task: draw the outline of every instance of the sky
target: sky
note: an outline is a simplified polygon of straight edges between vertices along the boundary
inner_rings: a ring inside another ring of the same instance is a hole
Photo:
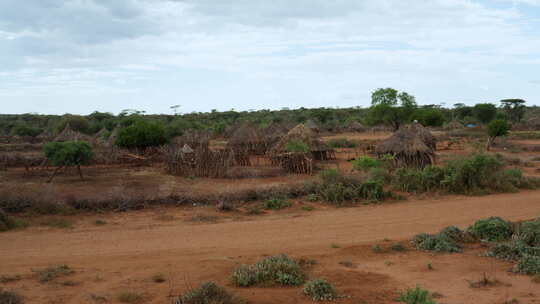
[[[505,98],[523,98],[530,104],[540,105],[540,0],[210,0],[0,0],[0,113],[88,114],[96,110],[117,113],[125,109],[134,109],[154,113],[172,113],[171,105],[179,105],[181,113],[231,110],[248,110],[308,107],[369,107],[371,93],[379,87],[391,87],[415,95],[419,104],[439,104],[450,106],[456,103],[496,102]]]

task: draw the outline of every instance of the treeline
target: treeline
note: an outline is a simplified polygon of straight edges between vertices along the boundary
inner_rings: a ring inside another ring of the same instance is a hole
[[[356,107],[350,108],[312,108],[248,111],[201,112],[173,115],[148,115],[141,111],[127,110],[117,115],[109,113],[97,112],[84,116],[67,114],[63,115],[44,115],[34,114],[0,115],[0,135],[36,136],[40,134],[54,135],[62,131],[68,123],[73,130],[92,135],[105,128],[110,132],[118,126],[127,127],[137,121],[144,120],[160,126],[168,137],[181,135],[188,130],[205,130],[217,135],[222,135],[232,126],[245,122],[249,122],[258,127],[264,127],[275,122],[292,126],[296,124],[311,121],[323,130],[332,132],[345,129],[354,122],[367,126],[385,125],[397,130],[401,124],[416,120],[425,126],[440,127],[454,121],[466,125],[486,124],[495,119],[505,119],[515,124],[523,123],[532,119],[540,119],[540,108],[536,106],[527,107],[525,101],[520,99],[503,100],[498,103],[480,103],[473,106],[457,103],[450,108],[437,105],[418,105],[414,96],[389,88],[376,90],[372,95],[372,106],[367,108]]]

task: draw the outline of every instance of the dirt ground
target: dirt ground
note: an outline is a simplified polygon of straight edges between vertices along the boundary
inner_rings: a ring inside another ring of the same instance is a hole
[[[220,213],[209,207],[187,208],[163,208],[151,210],[67,217],[75,222],[73,229],[57,229],[32,226],[28,229],[0,234],[0,275],[22,275],[22,280],[0,285],[5,288],[15,290],[24,295],[28,303],[119,303],[116,298],[121,292],[134,291],[144,293],[143,303],[170,303],[170,295],[176,295],[204,281],[216,281],[253,303],[311,303],[298,288],[234,288],[227,279],[236,265],[250,263],[269,255],[285,253],[295,258],[314,259],[317,263],[309,271],[310,277],[322,277],[332,282],[343,297],[337,303],[393,303],[399,291],[417,284],[442,295],[438,303],[472,303],[479,304],[504,303],[515,298],[521,303],[540,303],[540,285],[531,282],[529,277],[509,273],[512,264],[481,256],[486,249],[474,244],[462,254],[437,255],[411,250],[396,252],[386,249],[397,240],[407,247],[409,238],[420,232],[435,232],[450,224],[463,228],[480,218],[500,216],[510,220],[524,220],[540,216],[540,191],[526,191],[518,193],[473,197],[455,196],[349,208],[318,208],[310,213],[297,208],[269,213],[259,216],[245,216],[236,212]],[[67,264],[76,270],[75,274],[47,283],[39,283],[31,271],[56,264]],[[471,288],[469,282],[480,280],[485,275],[500,284],[486,288]],[[160,284],[153,282],[151,276],[162,273],[168,281]],[[370,247],[378,243],[383,249],[383,253],[374,253]],[[95,226],[95,219],[106,221],[105,225]],[[193,218],[206,218],[211,220],[198,222]]]

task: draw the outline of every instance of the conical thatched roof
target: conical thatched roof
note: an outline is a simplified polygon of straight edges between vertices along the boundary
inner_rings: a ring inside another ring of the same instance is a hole
[[[434,151],[436,150],[436,144],[437,140],[436,139],[427,128],[423,127],[420,123],[415,122],[407,126],[401,127],[407,129],[413,133],[418,135],[423,142],[431,149]]]
[[[366,128],[360,124],[360,123],[356,121],[352,121],[347,127],[347,130],[351,132],[362,132],[366,130]]]
[[[264,140],[263,136],[261,131],[250,123],[245,123],[238,128],[236,130],[232,135],[228,142],[229,145],[234,146],[250,144],[255,144],[263,142]]]
[[[425,128],[416,126],[408,126],[401,128],[390,137],[379,144],[376,148],[376,153],[380,155],[389,154],[394,156],[397,164],[401,166],[405,166],[424,167],[434,162],[435,153],[435,149],[426,142],[427,139],[430,143],[434,143],[435,141],[428,140],[428,136],[424,131]],[[426,129],[426,131],[432,136]]]
[[[68,122],[63,130],[63,131],[58,134],[54,139],[54,141],[58,142],[71,141],[90,141],[91,139],[90,137],[74,130],[71,127]]]
[[[306,121],[304,125],[307,128],[315,132],[319,132],[319,130],[320,130],[318,126],[314,121],[310,119],[311,120]]]
[[[463,129],[464,127],[464,125],[457,121],[453,120],[444,126],[444,129],[448,131]]]
[[[186,154],[193,153],[194,151],[189,145],[185,144],[184,145],[181,150],[182,153]]]
[[[106,144],[106,145],[110,147],[114,146],[117,138],[120,131],[120,127],[117,126],[112,132],[107,139]]]
[[[199,149],[200,148],[208,148],[210,141],[211,137],[209,133],[202,131],[188,130],[181,136],[174,137],[171,141],[172,144],[178,145],[182,146],[187,145],[191,148]]]
[[[331,149],[323,142],[318,138],[315,132],[308,128],[303,124],[299,124],[288,132],[286,135],[281,138],[271,150],[270,153],[276,154],[285,152],[285,146],[290,142],[294,140],[300,141],[306,144],[309,148],[311,152],[324,151],[330,151]]]

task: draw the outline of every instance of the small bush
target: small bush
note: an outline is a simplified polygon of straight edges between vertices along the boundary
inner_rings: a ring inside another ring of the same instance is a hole
[[[73,228],[73,223],[71,220],[62,218],[51,218],[41,222],[41,225],[50,227],[52,228],[69,229]]]
[[[413,243],[417,249],[427,251],[444,252],[451,253],[460,252],[461,250],[456,242],[449,238],[445,236],[440,234],[436,235],[431,235],[423,233],[424,234],[419,234],[414,237]]]
[[[118,294],[117,299],[119,302],[124,303],[141,303],[143,299],[143,297],[140,293],[131,291],[128,291]]]
[[[99,219],[98,219],[94,221],[94,224],[98,226],[106,225],[107,223],[106,221]]]
[[[480,220],[474,223],[468,230],[471,234],[478,238],[487,240],[488,241],[503,241],[509,239],[512,235],[512,228],[510,224],[502,219],[498,217],[491,217],[486,219]]]
[[[43,269],[39,270],[35,270],[33,271],[37,274],[37,278],[39,282],[44,283],[51,281],[59,277],[61,277],[73,274],[74,272],[69,266],[65,265],[56,265],[58,266],[53,266]]]
[[[19,295],[16,293],[12,291],[5,291],[0,289],[0,304],[20,304],[24,303],[23,298]]]
[[[121,130],[118,134],[115,144],[120,147],[129,148],[143,148],[159,146],[167,143],[168,139],[166,135],[165,128],[157,122],[152,122],[140,119],[129,126]]]
[[[368,156],[362,156],[352,161],[353,168],[356,170],[363,171],[368,171],[373,168],[377,168],[381,166],[381,162],[376,159],[372,158]]]
[[[44,151],[46,158],[50,161],[52,165],[57,166],[76,166],[85,165],[89,163],[93,155],[91,146],[87,142],[77,141],[70,141],[66,142],[53,142],[47,143],[44,147]]]
[[[276,256],[268,257],[252,265],[242,265],[236,269],[234,271],[231,279],[234,284],[241,287],[247,287],[259,284],[272,284],[296,286],[302,284],[304,281],[305,276],[298,263],[286,255],[278,255]]]
[[[303,290],[304,294],[311,298],[312,300],[317,301],[329,301],[333,300],[337,298],[337,293],[333,286],[324,279],[315,279],[309,281],[305,283]]]
[[[398,299],[397,298],[398,302],[402,302],[408,304],[436,304],[433,300],[429,293],[429,291],[423,289],[419,286],[418,285],[415,289],[410,288],[405,291],[406,292],[401,293]]]
[[[266,201],[262,203],[263,208],[267,210],[278,210],[290,207],[291,205],[292,207],[292,203],[288,201],[281,199],[275,198]]]
[[[160,273],[156,274],[152,276],[152,281],[156,283],[162,283],[166,281],[165,275],[164,275]]]
[[[0,283],[8,283],[18,281],[22,279],[23,278],[19,275],[1,275],[0,278]]]
[[[518,262],[518,264],[514,267],[514,271],[520,273],[531,275],[535,275],[540,274],[540,256],[526,255],[524,255]]]
[[[398,243],[393,243],[390,248],[392,249],[390,250],[401,252],[401,251],[405,251],[406,249],[402,244]]]
[[[351,141],[346,138],[334,138],[328,141],[328,146],[332,148],[353,148],[357,146],[357,145],[355,142]]]
[[[302,207],[301,209],[305,211],[312,211],[316,209],[312,206],[306,205],[307,206],[302,206]]]
[[[530,246],[533,246],[540,247],[540,218],[539,218],[535,220],[522,223],[520,227],[519,228],[519,238],[524,242]]]
[[[24,220],[16,219],[14,218],[5,213],[1,208],[0,210],[0,232],[2,232],[10,230],[19,228],[23,228],[27,226],[26,222],[22,221]]]
[[[212,282],[207,282],[202,284],[197,288],[190,291],[176,299],[175,304],[243,304],[247,302],[231,294],[225,289]]]
[[[374,201],[379,201],[391,196],[391,193],[384,191],[383,186],[384,182],[380,180],[368,180],[364,182],[356,178],[344,176],[335,170],[326,170],[320,173],[322,183],[318,184],[316,188],[317,194],[324,202],[340,205],[348,202],[352,202],[360,199]]]
[[[499,243],[492,247],[488,250],[487,255],[493,257],[500,259],[512,261],[516,261],[522,258],[527,248],[526,244],[521,241],[517,240],[512,241],[507,243]]]

